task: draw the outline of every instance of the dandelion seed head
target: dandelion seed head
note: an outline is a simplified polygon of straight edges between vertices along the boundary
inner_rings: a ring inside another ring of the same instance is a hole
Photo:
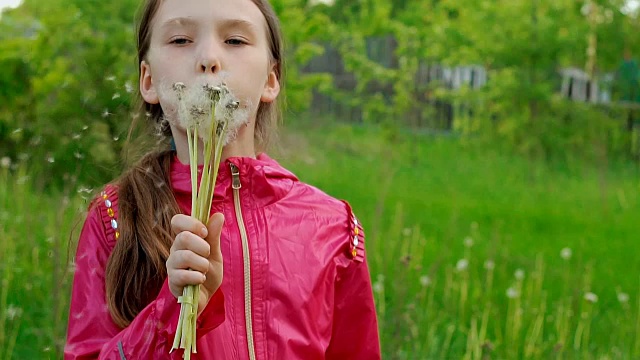
[[[12,304],[10,304],[6,310],[6,315],[9,320],[12,321],[17,318],[21,316],[23,311],[21,308],[17,307]]]
[[[384,284],[383,286],[382,282],[375,282],[372,287],[374,292],[377,293],[382,293],[384,289]]]
[[[404,228],[402,231],[402,235],[406,237],[410,236],[412,233],[412,229],[410,228]]]
[[[133,91],[133,86],[130,81],[127,81],[124,86],[125,87],[125,91],[128,93],[132,93]]]
[[[517,269],[514,274],[514,277],[518,280],[523,280],[525,276],[525,274],[524,270],[520,269]]]
[[[622,292],[618,292],[617,295],[618,301],[623,304],[628,303],[629,299],[629,295],[626,293]]]
[[[487,270],[493,270],[495,268],[495,264],[494,261],[490,260],[486,260],[484,264],[484,268]]]
[[[431,284],[431,280],[429,276],[425,275],[422,275],[419,280],[421,285],[424,287],[426,287],[430,285]]]
[[[589,302],[592,303],[597,303],[598,299],[598,297],[595,293],[591,292],[588,292],[584,294],[584,299]]]
[[[572,251],[570,248],[566,247],[561,250],[560,255],[563,260],[568,261],[572,256]]]
[[[468,260],[463,258],[463,259],[458,260],[458,261],[456,264],[456,270],[460,272],[467,270],[468,266],[469,265]]]
[[[518,290],[513,287],[509,287],[506,292],[506,296],[511,299],[514,299],[519,297],[520,295]]]
[[[11,159],[9,157],[5,156],[6,157],[2,157],[1,161],[0,159],[0,164],[2,168],[9,168],[11,165]]]
[[[471,248],[474,244],[474,239],[469,236],[467,236],[464,240],[464,246],[468,248]]]

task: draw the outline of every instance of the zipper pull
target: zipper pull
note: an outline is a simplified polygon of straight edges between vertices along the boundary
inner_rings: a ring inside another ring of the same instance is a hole
[[[235,189],[241,189],[240,174],[238,167],[235,164],[231,163],[230,164],[232,179],[232,188]]]

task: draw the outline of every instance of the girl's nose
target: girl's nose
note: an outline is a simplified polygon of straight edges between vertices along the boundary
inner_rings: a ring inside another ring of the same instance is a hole
[[[220,72],[221,68],[219,58],[216,54],[219,52],[214,49],[214,46],[210,46],[202,50],[201,58],[197,65],[198,67],[197,71],[198,71],[204,74],[215,74]]]
[[[220,71],[220,66],[217,60],[211,59],[204,59],[200,62],[199,71],[205,74],[208,73],[214,74]]]

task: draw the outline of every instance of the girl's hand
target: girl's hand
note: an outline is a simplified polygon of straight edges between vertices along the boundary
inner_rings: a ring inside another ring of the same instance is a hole
[[[172,229],[177,235],[170,250],[170,254],[166,262],[169,287],[173,295],[177,298],[183,294],[183,288],[188,285],[201,285],[198,307],[198,315],[203,311],[210,299],[220,286],[223,278],[223,261],[220,246],[220,236],[225,217],[220,213],[216,213],[210,219],[207,227],[194,218],[183,214],[178,214],[173,217],[171,223]]]

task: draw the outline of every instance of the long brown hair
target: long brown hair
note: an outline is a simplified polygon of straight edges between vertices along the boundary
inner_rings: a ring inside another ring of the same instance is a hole
[[[118,191],[120,236],[107,263],[106,274],[106,291],[108,308],[115,323],[123,328],[129,325],[138,313],[156,297],[166,277],[166,262],[174,236],[170,227],[171,218],[181,211],[172,192],[170,182],[170,166],[174,152],[168,148],[168,141],[164,141],[162,146],[141,158],[116,181]],[[281,84],[283,83],[284,51],[279,21],[268,0],[252,0],[264,16],[268,27],[267,38],[269,45],[272,65]],[[265,151],[273,140],[281,114],[277,102],[260,104],[257,112],[255,134],[255,144],[258,151]],[[138,127],[144,128],[144,133],[148,134],[159,128],[161,136],[168,140],[171,134],[169,127],[163,123],[163,113],[160,105],[146,103],[138,92],[138,116],[134,119],[130,133],[129,139]],[[160,6],[162,0],[146,0],[142,6],[137,29],[138,67],[142,60],[146,60],[150,45],[152,21]]]

